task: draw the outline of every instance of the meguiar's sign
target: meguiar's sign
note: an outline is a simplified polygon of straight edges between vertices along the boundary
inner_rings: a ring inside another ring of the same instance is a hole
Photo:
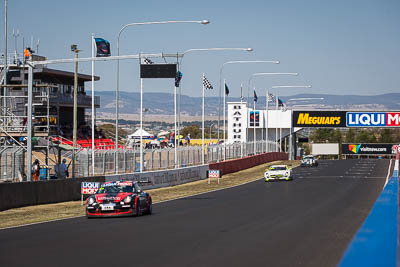
[[[346,127],[346,111],[293,111],[293,127]]]

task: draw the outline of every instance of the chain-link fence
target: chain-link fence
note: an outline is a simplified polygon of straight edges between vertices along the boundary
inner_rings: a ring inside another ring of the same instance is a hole
[[[175,148],[153,149],[143,149],[143,171],[165,170],[177,167],[184,167],[201,165],[203,151],[201,146],[183,146],[176,149],[177,155],[175,159]],[[140,171],[140,149],[120,149],[118,152],[113,150],[95,150],[94,157],[94,171],[95,175],[103,175],[119,173],[131,173]],[[204,147],[204,164],[220,161],[239,158],[257,154],[265,153],[267,150],[265,141],[259,141],[254,144],[253,142],[243,143],[212,145]],[[0,182],[13,181],[22,181],[26,180],[26,153],[23,148],[15,146],[0,147]],[[91,149],[82,149],[76,153],[75,177],[79,177],[92,176],[92,153]],[[54,170],[52,166],[39,175],[41,179],[55,178]],[[268,151],[276,151],[277,147],[274,142],[268,142]],[[72,177],[72,163],[68,169],[70,173],[69,177]],[[65,158],[69,158],[66,153],[61,156]],[[118,169],[116,164],[118,156]],[[50,175],[47,175],[47,170]]]
[[[25,153],[23,148],[15,146],[16,147],[4,147],[0,148],[0,181],[4,182],[7,181],[23,181],[25,176]]]
[[[182,167],[202,165],[202,146],[184,146],[177,148],[177,155],[175,160],[175,148],[153,149],[143,149],[143,171],[149,171],[171,169],[175,167]],[[94,154],[94,171],[95,175],[100,175],[120,173],[126,173],[139,172],[140,168],[140,149],[120,149],[118,152],[113,150],[96,150]],[[265,153],[267,149],[265,140],[255,142],[213,145],[204,147],[204,155],[205,163],[217,162],[225,160],[239,158],[257,154]],[[88,176],[92,176],[92,153],[91,149],[83,149],[76,155],[76,177]],[[268,152],[276,151],[277,145],[273,142],[268,142]],[[118,156],[118,168],[116,165]]]

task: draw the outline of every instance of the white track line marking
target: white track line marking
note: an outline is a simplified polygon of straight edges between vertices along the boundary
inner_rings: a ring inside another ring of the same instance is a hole
[[[390,172],[392,163],[392,159],[391,158],[390,162],[387,175],[385,183],[383,187],[384,189],[387,184],[389,180]]]

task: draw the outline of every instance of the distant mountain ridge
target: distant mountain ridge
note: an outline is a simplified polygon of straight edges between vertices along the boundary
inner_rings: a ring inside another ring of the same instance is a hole
[[[400,93],[385,94],[372,96],[350,95],[307,94],[300,94],[289,96],[279,97],[289,107],[301,104],[308,105],[312,108],[324,109],[357,110],[400,110]],[[174,115],[174,101],[173,94],[167,93],[144,93],[143,98],[143,107],[147,114],[151,114]],[[138,114],[140,109],[140,94],[136,92],[127,92],[123,91],[119,93],[120,106],[119,113],[128,114]],[[186,95],[182,95],[181,115],[197,116],[201,115],[201,105],[202,101],[201,97],[191,97]],[[115,113],[115,91],[99,91],[95,93],[101,98],[101,107],[97,112],[111,113]],[[205,108],[207,116],[213,116],[218,115],[219,97],[207,97],[205,103]],[[257,108],[261,109],[265,108],[265,96],[258,96]],[[324,100],[304,101],[287,101],[296,98],[324,98]],[[239,102],[241,98],[228,97],[226,102]],[[250,101],[253,107],[253,99],[251,96]],[[270,107],[276,104],[270,103]],[[309,106],[304,106],[305,110]],[[302,107],[296,107],[298,110]]]

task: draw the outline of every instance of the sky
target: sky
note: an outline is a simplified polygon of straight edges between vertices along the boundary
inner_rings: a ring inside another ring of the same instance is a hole
[[[233,64],[224,66],[222,78],[226,80],[230,90],[230,96],[240,97],[240,83],[246,96],[248,88],[248,80],[254,72],[298,72],[300,76],[259,76],[252,79],[252,85],[259,96],[265,95],[266,89],[278,85],[312,85],[312,88],[299,88],[275,89],[274,94],[287,96],[302,93],[370,95],[399,92],[400,77],[398,73],[400,69],[400,1],[396,0],[281,0],[277,1],[259,0],[252,1],[220,0],[184,1],[168,0],[126,1],[120,0],[110,1],[96,0],[78,1],[74,0],[66,1],[43,0],[39,1],[8,0],[8,53],[14,52],[13,29],[19,29],[21,35],[16,39],[18,50],[22,52],[22,36],[29,47],[33,36],[34,51],[39,38],[39,54],[51,59],[72,58],[70,44],[77,44],[80,50],[80,57],[91,57],[91,34],[109,40],[111,44],[112,56],[117,54],[117,38],[119,30],[126,24],[136,22],[179,20],[210,20],[210,24],[177,24],[134,26],[126,28],[121,34],[120,55],[144,53],[180,53],[191,48],[212,48],[216,47],[253,48],[254,52],[236,51],[212,51],[187,53],[183,59],[181,70],[183,74],[182,93],[191,96],[202,96],[202,72],[216,89],[207,91],[207,96],[218,96],[221,66],[225,61],[238,60],[279,60],[281,64]],[[139,60],[122,60],[120,64],[120,91],[139,92]],[[102,79],[96,83],[96,90],[113,91],[116,87],[116,61],[95,63],[95,71]],[[174,79],[146,79],[143,84],[144,92],[173,92]],[[3,54],[5,44],[4,31],[4,0],[0,4],[1,11],[0,48]],[[79,72],[91,74],[91,63],[79,63]],[[73,64],[50,65],[49,67],[73,71]],[[164,63],[164,59],[153,59],[157,63]],[[175,59],[167,59],[171,64]],[[88,82],[87,90],[91,88]]]

